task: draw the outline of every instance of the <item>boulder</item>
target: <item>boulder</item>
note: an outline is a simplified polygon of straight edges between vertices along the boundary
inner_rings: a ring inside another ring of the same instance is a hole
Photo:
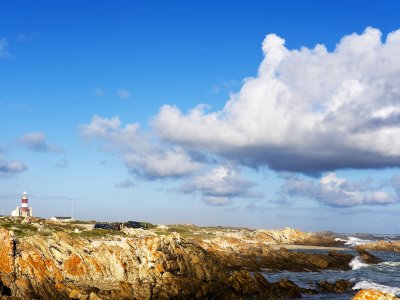
[[[358,252],[360,256],[365,263],[374,264],[375,264],[383,262],[383,260],[369,253],[365,250],[359,250]]]
[[[335,293],[343,293],[351,290],[351,288],[355,285],[348,280],[339,280],[333,283],[323,280],[318,283],[317,286],[320,290],[324,292]]]
[[[354,300],[400,300],[400,298],[398,298],[393,294],[389,293],[385,293],[378,290],[361,290],[351,299]]]

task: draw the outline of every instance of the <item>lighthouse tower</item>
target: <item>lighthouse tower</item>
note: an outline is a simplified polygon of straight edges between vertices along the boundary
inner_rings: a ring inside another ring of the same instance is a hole
[[[21,216],[30,216],[29,211],[30,213],[28,206],[28,201],[27,192],[24,192],[21,199]]]
[[[17,207],[14,211],[11,212],[11,216],[18,217],[32,217],[32,207],[28,208],[28,197],[26,192],[24,192],[21,199],[21,207]]]

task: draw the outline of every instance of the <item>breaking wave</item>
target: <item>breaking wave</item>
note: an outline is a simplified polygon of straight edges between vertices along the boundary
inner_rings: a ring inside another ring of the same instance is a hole
[[[353,290],[366,289],[372,289],[379,290],[385,293],[391,293],[397,295],[397,296],[400,295],[400,288],[398,287],[393,287],[379,284],[371,281],[363,280],[364,281],[357,282],[353,288]]]
[[[372,240],[356,238],[357,237],[351,237],[351,235],[345,243],[345,245],[347,245],[353,247],[366,244],[374,241],[372,241]]]
[[[368,264],[363,262],[361,257],[360,256],[356,256],[349,264],[349,265],[352,269],[353,270],[357,270],[362,268],[370,266]]]

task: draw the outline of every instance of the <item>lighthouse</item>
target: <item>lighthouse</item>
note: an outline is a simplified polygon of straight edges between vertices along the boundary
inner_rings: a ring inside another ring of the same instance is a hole
[[[32,208],[28,208],[28,197],[27,192],[23,192],[21,200],[21,207],[17,207],[13,212],[12,210],[11,216],[32,217]]]
[[[24,192],[21,199],[21,216],[28,216],[29,210],[28,205],[28,201],[27,192]]]

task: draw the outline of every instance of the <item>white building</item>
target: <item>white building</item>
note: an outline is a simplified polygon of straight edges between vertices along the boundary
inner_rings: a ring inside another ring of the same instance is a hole
[[[56,216],[54,218],[53,216],[50,220],[52,221],[59,222],[72,222],[74,221],[73,217],[64,217]]]

